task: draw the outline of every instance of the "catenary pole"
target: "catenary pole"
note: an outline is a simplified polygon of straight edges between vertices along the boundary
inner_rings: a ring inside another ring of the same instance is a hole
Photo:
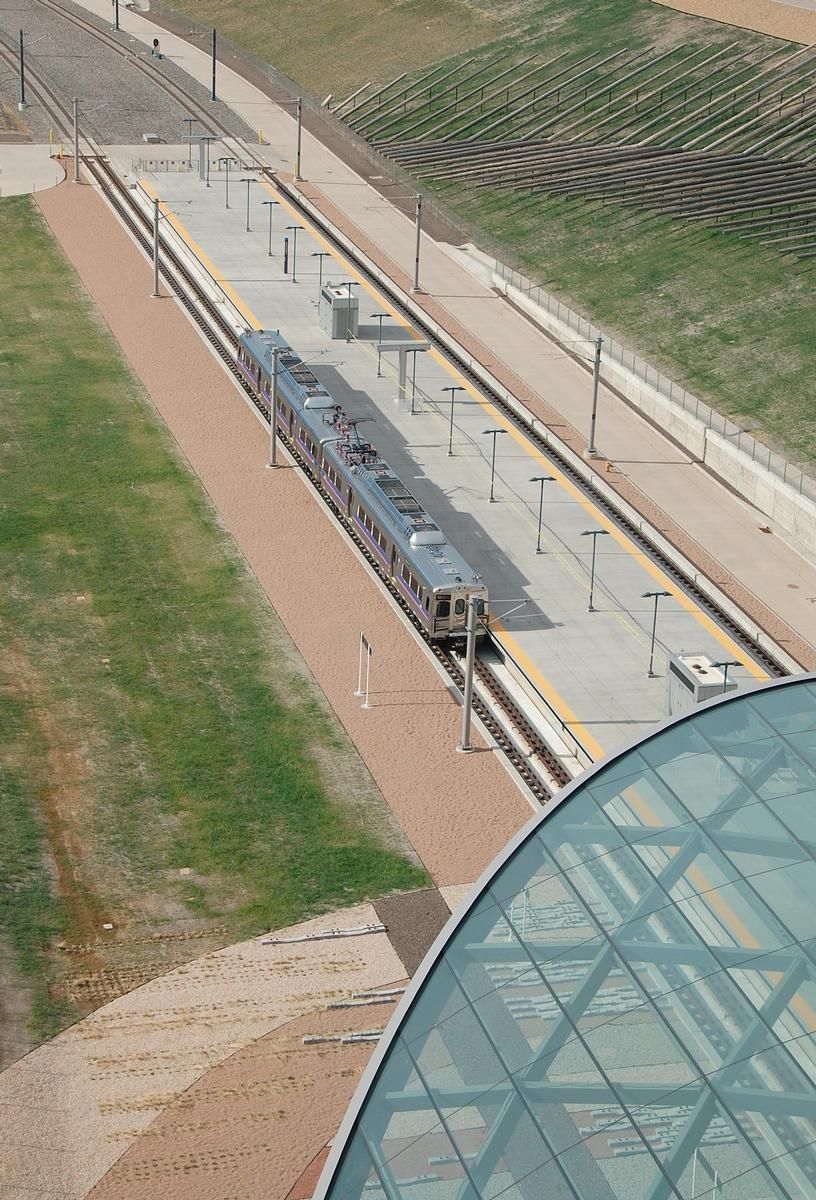
[[[420,282],[420,262],[421,240],[421,225],[422,197],[418,194],[416,198],[415,223],[416,229],[414,277],[411,291],[416,293],[421,291]]]
[[[159,281],[159,222],[160,218],[159,209],[159,199],[154,197],[153,202],[153,289],[152,294],[153,298],[160,298]]]
[[[19,65],[20,87],[20,98],[18,107],[21,111],[27,107],[25,88],[25,74],[24,51],[24,30],[19,30]]]
[[[79,98],[73,97],[73,129],[74,151],[73,182],[80,182],[79,169]]]
[[[467,628],[467,639],[465,673],[463,705],[463,716],[461,740],[456,749],[462,753],[468,753],[474,750],[470,740],[473,691],[473,678],[474,674],[477,615],[476,609],[477,601],[476,597],[471,596],[468,601]]]
[[[594,457],[598,453],[595,443],[595,437],[601,358],[601,353],[603,338],[599,335],[595,340],[595,351],[593,373],[593,391],[589,438],[586,453],[587,457]]]

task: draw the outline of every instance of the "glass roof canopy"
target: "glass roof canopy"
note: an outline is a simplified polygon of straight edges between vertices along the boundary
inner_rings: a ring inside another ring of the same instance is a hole
[[[697,709],[577,780],[547,814],[537,817],[485,876],[470,907],[444,931],[383,1039],[338,1137],[315,1197],[344,1200],[668,1200],[672,1197],[736,1200],[816,1195],[816,680],[799,677]]]

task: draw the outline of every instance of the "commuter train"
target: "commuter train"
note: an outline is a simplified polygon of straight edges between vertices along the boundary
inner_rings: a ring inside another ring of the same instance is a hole
[[[277,332],[251,330],[240,337],[237,367],[271,413],[273,351],[277,351],[277,428],[287,437],[313,478],[331,500],[345,522],[365,544],[381,571],[391,582],[431,640],[459,639],[466,634],[468,599],[474,596],[479,619],[476,630],[483,632],[487,617],[487,588],[446,538],[443,532],[370,443],[359,437],[356,426],[298,355]]]

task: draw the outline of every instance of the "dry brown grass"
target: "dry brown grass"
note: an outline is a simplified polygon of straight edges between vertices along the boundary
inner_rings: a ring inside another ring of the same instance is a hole
[[[260,0],[174,0],[174,7],[206,25],[212,25],[321,97],[330,92],[340,97],[368,79],[382,84],[403,72],[416,72],[444,58],[496,40],[514,28],[518,15],[530,14],[531,0],[503,5],[466,0],[387,0],[373,4],[368,0],[320,0],[306,5],[300,0],[280,0],[273,8]]]

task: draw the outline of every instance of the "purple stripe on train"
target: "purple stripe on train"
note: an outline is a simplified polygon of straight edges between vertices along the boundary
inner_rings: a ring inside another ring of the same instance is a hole
[[[338,490],[325,472],[322,472],[322,478],[324,483],[332,493],[336,496],[338,500],[345,509],[347,502],[346,497]]]
[[[372,548],[386,566],[390,568],[388,561],[379,545],[373,538],[356,515],[353,518],[354,524],[358,527],[360,531],[370,544]]]

